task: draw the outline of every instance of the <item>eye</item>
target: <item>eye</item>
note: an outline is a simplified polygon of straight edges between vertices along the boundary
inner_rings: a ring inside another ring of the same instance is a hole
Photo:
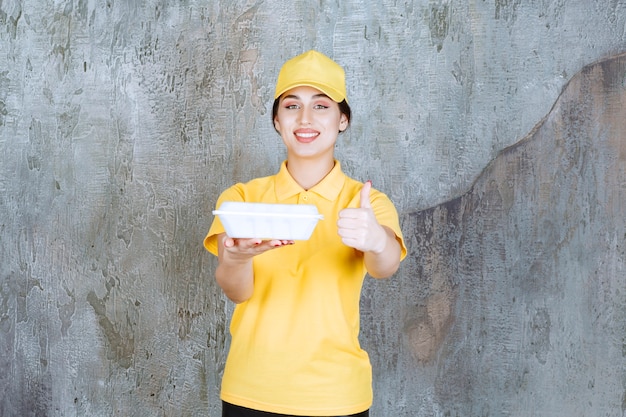
[[[324,104],[317,104],[313,107],[316,109],[325,109],[329,108],[329,106]]]
[[[298,109],[299,107],[299,105],[295,103],[285,103],[284,106],[285,109]]]

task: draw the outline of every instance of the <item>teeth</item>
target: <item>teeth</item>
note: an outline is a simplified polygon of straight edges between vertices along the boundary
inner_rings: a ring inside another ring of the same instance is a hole
[[[318,135],[316,134],[318,133],[300,133],[296,135],[302,137],[306,138],[310,138]]]

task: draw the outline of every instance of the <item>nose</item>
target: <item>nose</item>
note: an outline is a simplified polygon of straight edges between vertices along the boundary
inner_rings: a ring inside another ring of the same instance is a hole
[[[310,124],[312,119],[312,110],[308,107],[306,106],[301,109],[300,114],[300,123],[303,124]]]

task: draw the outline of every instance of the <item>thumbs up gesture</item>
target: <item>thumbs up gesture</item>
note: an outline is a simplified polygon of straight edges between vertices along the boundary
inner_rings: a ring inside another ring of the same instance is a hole
[[[360,204],[359,208],[348,208],[344,209],[339,212],[338,227],[338,233],[344,244],[363,252],[367,252],[382,253],[385,248],[386,240],[386,233],[384,229],[377,221],[371,206],[370,199],[370,193],[372,185],[371,181],[367,181],[363,186],[360,195]]]

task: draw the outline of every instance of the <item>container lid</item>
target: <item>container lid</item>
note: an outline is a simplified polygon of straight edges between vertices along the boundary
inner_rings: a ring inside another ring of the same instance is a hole
[[[316,205],[311,205],[262,203],[232,202],[223,202],[218,210],[212,210],[214,215],[244,216],[265,217],[298,218],[310,218],[323,219],[323,215],[319,214]]]

